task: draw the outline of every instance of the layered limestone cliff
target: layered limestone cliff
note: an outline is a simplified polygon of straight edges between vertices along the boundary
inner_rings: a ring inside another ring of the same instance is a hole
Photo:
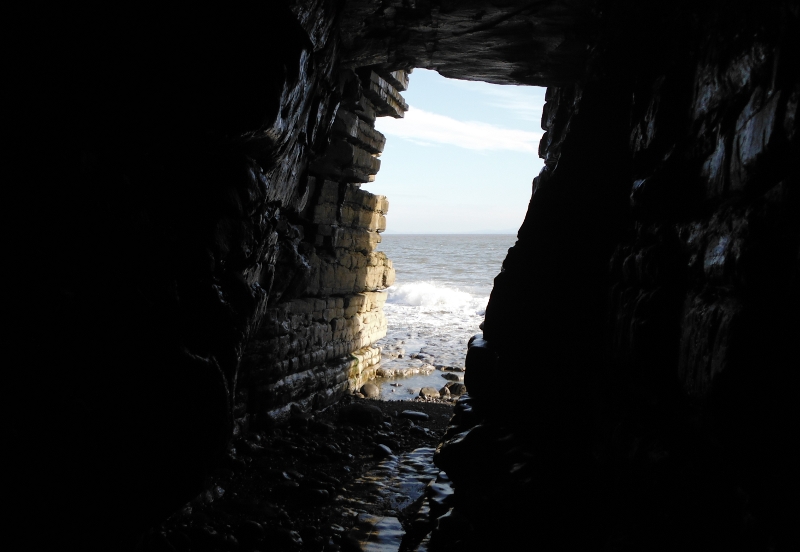
[[[389,205],[386,197],[372,194],[359,187],[374,180],[380,166],[379,156],[385,144],[385,137],[374,128],[375,117],[383,116],[402,117],[407,107],[398,89],[404,90],[409,82],[405,71],[389,72],[367,68],[357,73],[344,68],[340,74],[340,104],[330,128],[330,141],[323,153],[308,166],[308,204],[296,215],[298,224],[292,226],[295,237],[287,264],[301,265],[302,276],[295,276],[288,289],[277,295],[276,300],[267,307],[258,329],[251,338],[243,354],[238,382],[236,414],[239,427],[254,419],[260,424],[285,421],[291,412],[318,409],[333,403],[348,391],[352,392],[374,377],[381,350],[371,345],[386,335],[386,319],[381,310],[387,296],[379,291],[392,285],[395,276],[391,261],[375,249],[385,228]]]

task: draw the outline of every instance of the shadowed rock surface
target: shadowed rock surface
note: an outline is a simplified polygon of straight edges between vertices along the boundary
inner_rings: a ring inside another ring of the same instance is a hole
[[[542,121],[544,170],[535,178],[528,213],[494,286],[483,329],[469,348],[463,397],[435,460],[452,480],[456,495],[430,538],[430,547],[469,549],[532,547],[554,550],[790,550],[796,547],[798,436],[796,405],[800,295],[800,200],[797,107],[800,100],[800,13],[795,2],[647,3],[602,1],[470,2],[292,0],[241,10],[44,10],[10,16],[18,32],[10,72],[14,92],[9,204],[19,216],[8,267],[21,308],[13,310],[9,380],[15,521],[26,548],[73,547],[108,550],[130,542],[208,490],[208,477],[228,461],[230,444],[332,405],[374,377],[381,351],[371,345],[386,333],[381,293],[395,278],[391,261],[374,249],[387,225],[388,199],[360,189],[378,172],[385,138],[373,128],[377,116],[402,117],[412,67],[434,68],[447,77],[549,86]],[[527,380],[525,396],[513,399],[490,382],[498,369]],[[281,549],[279,529],[254,545]]]

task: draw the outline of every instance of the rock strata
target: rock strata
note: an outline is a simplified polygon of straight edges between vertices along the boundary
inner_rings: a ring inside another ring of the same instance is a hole
[[[330,142],[325,149],[308,167],[308,198],[301,214],[303,225],[297,229],[296,255],[304,270],[302,282],[295,286],[294,297],[283,296],[267,309],[258,331],[250,341],[242,357],[240,384],[241,409],[247,412],[240,423],[256,420],[260,423],[274,423],[284,418],[291,408],[317,409],[333,403],[346,392],[360,391],[363,396],[375,398],[376,394],[363,392],[363,385],[375,377],[381,351],[371,345],[386,335],[386,320],[381,309],[387,294],[379,292],[394,283],[394,269],[384,253],[374,251],[386,226],[387,198],[360,189],[361,184],[373,181],[380,165],[379,156],[385,144],[385,137],[374,128],[375,117],[388,115],[401,117],[407,106],[394,85],[369,71],[360,76],[345,70],[341,76],[344,94],[331,127]],[[408,79],[402,70],[395,76],[407,85]]]

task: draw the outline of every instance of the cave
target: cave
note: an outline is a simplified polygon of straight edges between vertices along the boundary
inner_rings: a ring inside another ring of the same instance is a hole
[[[465,388],[436,452],[435,463],[454,483],[452,507],[436,521],[430,550],[794,550],[798,544],[798,337],[800,333],[800,140],[796,116],[800,92],[800,8],[793,0],[636,3],[630,0],[279,0],[245,8],[85,6],[17,10],[12,16],[9,184],[14,224],[7,270],[15,278],[6,388],[11,400],[9,530],[22,548],[135,549],[144,533],[206,492],[210,475],[231,459],[232,445],[256,430],[278,428],[340,403],[376,374],[381,353],[371,345],[385,333],[381,293],[395,278],[391,260],[376,250],[391,199],[361,189],[378,171],[385,139],[374,127],[375,117],[403,117],[409,71],[422,67],[455,79],[547,87],[539,152],[545,166],[533,179],[528,213],[498,274],[481,328],[466,352]],[[499,371],[528,380],[525,396],[512,400],[487,382]],[[266,539],[249,550],[289,550],[291,545]],[[238,549],[229,541],[208,549]]]

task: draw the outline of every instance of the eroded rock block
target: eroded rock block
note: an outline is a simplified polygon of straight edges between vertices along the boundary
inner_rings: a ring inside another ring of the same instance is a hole
[[[409,107],[397,90],[388,82],[372,70],[365,78],[364,87],[364,93],[373,103],[376,107],[379,115],[387,115],[396,118],[402,118]]]
[[[488,396],[491,392],[491,383],[497,374],[498,366],[498,354],[490,347],[488,342],[482,338],[475,338],[470,345],[467,354],[465,362],[466,371],[464,377],[464,383],[471,396],[480,399]]]

